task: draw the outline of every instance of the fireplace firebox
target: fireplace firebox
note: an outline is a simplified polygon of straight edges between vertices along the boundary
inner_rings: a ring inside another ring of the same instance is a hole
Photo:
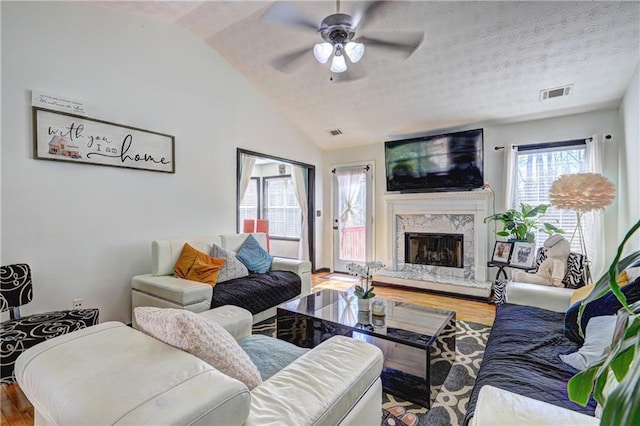
[[[405,233],[405,263],[420,265],[440,266],[458,268],[464,268],[463,247],[464,234],[422,233],[412,232],[410,233]]]

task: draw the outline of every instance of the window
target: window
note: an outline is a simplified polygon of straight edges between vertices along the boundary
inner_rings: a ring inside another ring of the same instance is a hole
[[[519,148],[517,160],[517,180],[516,184],[517,192],[515,203],[517,208],[522,202],[534,206],[540,204],[550,204],[548,196],[549,190],[553,182],[562,174],[582,173],[586,171],[586,147],[582,141],[577,141],[568,146],[540,148],[529,148],[523,145]],[[570,240],[573,232],[576,227],[576,215],[574,211],[558,210],[551,205],[542,219],[561,228],[566,232],[565,236]],[[541,242],[546,241],[547,235],[539,230],[536,234],[536,241]],[[572,243],[572,251],[581,252],[577,236]]]
[[[259,178],[255,177],[252,177],[246,191],[243,199],[240,204],[239,215],[241,225],[245,219],[259,219],[259,198],[260,194],[259,189]]]
[[[283,175],[281,176],[264,178],[264,202],[263,217],[269,221],[269,232],[272,237],[295,238],[299,238],[301,231],[302,214],[295,196],[293,182],[290,175]]]

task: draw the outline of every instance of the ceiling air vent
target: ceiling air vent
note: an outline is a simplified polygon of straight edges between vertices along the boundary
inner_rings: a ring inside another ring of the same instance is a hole
[[[542,90],[540,92],[540,101],[546,100],[548,99],[560,97],[567,96],[571,94],[573,90],[573,85],[568,85],[566,86]]]
[[[339,129],[333,129],[328,131],[328,133],[332,136],[337,136],[343,134],[343,132]]]

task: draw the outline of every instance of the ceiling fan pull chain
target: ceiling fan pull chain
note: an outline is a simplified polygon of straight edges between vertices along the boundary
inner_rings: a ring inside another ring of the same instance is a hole
[[[340,13],[340,0],[336,0],[337,6],[337,13]]]

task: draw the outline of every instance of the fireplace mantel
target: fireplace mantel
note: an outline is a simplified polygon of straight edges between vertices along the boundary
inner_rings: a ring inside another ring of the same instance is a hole
[[[449,281],[457,283],[468,281],[472,287],[487,287],[487,261],[488,245],[487,226],[483,222],[485,217],[489,216],[489,206],[492,193],[488,190],[478,190],[476,191],[403,194],[390,194],[386,195],[388,241],[391,249],[386,260],[387,267],[387,276],[399,277],[406,276],[409,281],[421,281],[438,282]],[[465,263],[464,268],[429,267],[404,263],[404,232],[449,232],[454,229],[465,234]],[[402,285],[408,285],[407,280],[402,279]],[[423,287],[423,283],[418,282],[416,287]],[[381,271],[381,276],[386,274]]]
[[[414,193],[404,194],[386,194],[384,197],[386,203],[404,203],[414,201],[441,201],[445,202],[450,201],[479,201],[488,202],[492,195],[491,190],[479,190],[475,191],[455,192]]]

